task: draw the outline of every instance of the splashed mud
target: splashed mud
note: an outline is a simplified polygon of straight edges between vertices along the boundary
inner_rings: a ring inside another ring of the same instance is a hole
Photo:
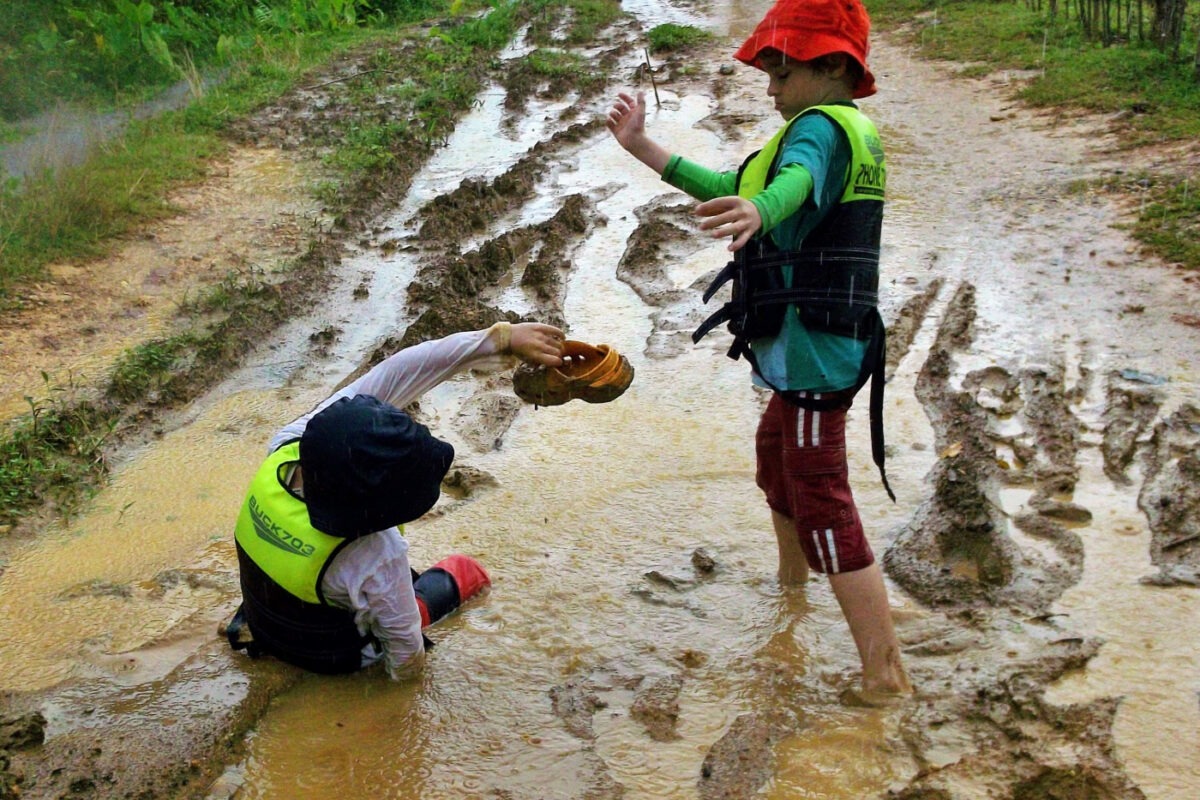
[[[9,634],[0,649],[0,797],[263,797],[716,798],[1182,798],[1200,792],[1200,769],[1188,750],[1161,747],[1162,719],[1182,743],[1200,737],[1200,646],[1184,632],[1200,624],[1200,411],[1195,404],[1200,345],[1186,323],[1199,291],[1186,278],[1144,258],[1118,228],[1127,210],[1117,197],[1076,188],[1156,155],[1112,151],[1104,119],[1053,120],[1008,104],[1003,85],[955,78],[881,37],[872,53],[882,92],[864,103],[890,145],[889,219],[885,227],[884,314],[889,323],[887,423],[894,506],[875,482],[861,409],[850,423],[856,496],[891,584],[893,611],[916,695],[882,707],[856,693],[853,645],[824,581],[794,593],[775,585],[771,525],[753,486],[752,431],[763,401],[716,336],[693,348],[689,334],[708,313],[698,295],[725,259],[721,245],[698,236],[686,201],[622,154],[599,125],[607,93],[527,82],[515,68],[500,73],[453,138],[348,248],[322,306],[287,323],[222,384],[169,422],[161,437],[133,453],[81,519],[6,539],[0,590]],[[514,402],[508,371],[475,375],[440,386],[412,410],[459,449],[441,504],[411,532],[415,557],[431,561],[451,549],[478,554],[495,578],[492,594],[439,627],[424,674],[395,685],[376,672],[329,680],[230,653],[211,632],[236,602],[236,566],[228,537],[239,496],[270,432],[399,345],[506,318],[557,321],[577,338],[611,343],[635,363],[638,381],[612,405],[535,410]],[[698,54],[656,67],[650,129],[698,161],[731,168],[772,130],[756,75],[719,70],[724,58]],[[306,115],[303,91],[245,123],[233,162],[251,166],[283,158],[266,145],[288,135],[298,161],[338,108]],[[597,43],[622,79],[649,81],[632,36],[680,9],[648,3]],[[261,217],[247,232],[315,215],[219,179],[194,190],[216,209],[254,203]],[[44,336],[4,341],[6,386],[30,385],[29,369],[74,369],[66,348],[45,348]],[[112,281],[64,280],[38,291],[92,293],[70,325],[105,327]],[[146,239],[192,242],[223,228],[203,214],[186,214]],[[237,238],[236,257],[261,264],[300,244],[295,231],[274,244]],[[735,39],[764,9],[715,9],[709,25]],[[17,328],[50,331],[66,323],[52,305],[29,303]],[[159,294],[176,300],[191,284],[188,269],[167,271]],[[94,277],[127,269],[124,255],[79,269]],[[184,262],[205,249],[178,244]],[[122,329],[114,342],[148,335]],[[463,156],[490,152],[484,167]]]

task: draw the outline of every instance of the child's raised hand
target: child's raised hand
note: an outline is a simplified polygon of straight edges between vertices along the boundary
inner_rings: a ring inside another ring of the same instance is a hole
[[[527,323],[516,323],[511,326],[510,352],[525,362],[549,366],[560,366],[562,362],[561,355],[565,338],[564,332],[557,327],[541,323],[529,322]]]
[[[694,213],[698,216],[707,218],[699,225],[701,231],[710,231],[711,238],[721,238],[732,237],[733,241],[727,246],[730,252],[736,251],[743,247],[762,226],[761,217],[756,206],[750,201],[738,196],[727,196],[713,199],[700,204],[695,208]]]
[[[638,92],[636,98],[626,93],[618,93],[618,98],[609,112],[607,118],[607,127],[624,149],[630,150],[637,138],[645,135],[645,112],[646,108],[644,92]]]

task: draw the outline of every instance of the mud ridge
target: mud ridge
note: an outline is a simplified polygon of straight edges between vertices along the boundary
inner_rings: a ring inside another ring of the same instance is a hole
[[[1159,573],[1143,580],[1158,585],[1200,585],[1200,454],[1200,407],[1187,404],[1156,425],[1146,453],[1146,476],[1138,498],[1139,508],[1145,513],[1152,533],[1151,562],[1159,568]]]
[[[518,209],[536,195],[536,187],[554,157],[565,150],[594,135],[603,127],[603,120],[592,120],[585,123],[578,123],[539,142],[504,173],[490,180],[467,178],[453,191],[430,200],[417,212],[423,223],[419,232],[419,242],[430,244],[461,241],[465,232],[479,233],[486,230],[505,214]]]

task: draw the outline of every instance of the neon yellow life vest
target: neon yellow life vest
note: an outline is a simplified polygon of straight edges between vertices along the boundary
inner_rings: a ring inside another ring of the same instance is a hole
[[[347,543],[346,539],[321,532],[311,525],[304,501],[289,491],[283,474],[287,466],[299,462],[299,441],[281,446],[265,460],[252,480],[235,528],[235,539],[255,564],[288,593],[305,602],[325,605],[320,588],[320,581],[332,556]]]
[[[839,125],[846,133],[852,150],[849,179],[840,201],[846,203],[861,200],[881,201],[884,197],[886,182],[886,160],[879,135],[873,122],[855,107],[840,105],[818,105],[805,110],[791,119],[755,154],[743,166],[738,181],[738,196],[750,199],[765,189],[774,173],[780,147],[792,125],[803,116],[815,113],[823,114]]]

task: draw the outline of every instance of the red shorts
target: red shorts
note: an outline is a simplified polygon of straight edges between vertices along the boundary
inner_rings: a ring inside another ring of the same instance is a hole
[[[811,570],[823,573],[851,572],[870,566],[876,560],[865,537],[849,484],[845,439],[846,413],[854,397],[849,391],[813,396],[828,398],[844,396],[845,403],[832,410],[812,411],[787,403],[777,392],[771,399],[761,419],[756,436],[757,464],[756,483],[764,491],[770,509],[793,519],[799,541]]]

